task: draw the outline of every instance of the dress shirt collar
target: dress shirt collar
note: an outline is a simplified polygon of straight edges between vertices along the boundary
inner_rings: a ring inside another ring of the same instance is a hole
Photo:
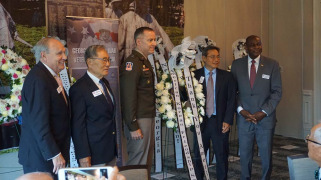
[[[210,72],[204,65],[204,71],[205,69],[204,73],[205,71],[205,76],[208,76]],[[214,76],[215,73],[216,74],[216,68],[212,70]]]
[[[48,70],[52,75],[53,77],[54,75],[54,77],[58,75],[48,66],[44,63],[41,62]]]
[[[258,64],[260,60],[260,55],[254,59],[256,63],[254,64]],[[248,63],[251,64],[252,62],[252,60],[250,56],[248,56]]]
[[[100,84],[99,80],[100,82],[100,79],[99,79],[87,70],[87,73],[90,78],[96,83],[94,84]]]

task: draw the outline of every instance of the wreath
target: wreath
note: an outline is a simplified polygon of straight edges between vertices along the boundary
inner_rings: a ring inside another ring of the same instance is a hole
[[[0,71],[2,75],[2,79],[9,83],[6,85],[10,87],[10,93],[3,95],[0,99],[0,110],[1,108],[0,117],[0,124],[4,123],[9,122],[14,119],[21,115],[22,110],[21,101],[21,92],[24,80],[30,69],[30,68],[26,60],[19,56],[12,50],[8,48],[2,46],[0,49]],[[1,80],[1,87],[4,86]]]
[[[158,61],[155,62],[157,76],[160,81],[156,85],[155,89],[156,97],[156,106],[158,110],[163,121],[165,121],[168,128],[173,128],[175,131],[177,127],[177,116],[176,111],[174,105],[174,99],[171,91],[173,86],[171,76],[167,73],[161,70],[160,65]],[[172,56],[175,61],[175,71],[177,76],[178,82],[180,89],[187,89],[186,86],[185,79],[182,67],[183,67],[186,60],[191,61],[195,58],[196,50],[194,49],[187,49],[191,47],[190,45],[184,48],[184,39],[183,44],[176,47],[172,50]],[[199,116],[200,123],[203,121],[202,116],[204,116],[205,97],[202,91],[203,86],[198,82],[194,76],[194,72],[191,72],[193,87],[196,99],[197,109]],[[188,99],[187,101],[182,101],[182,106],[185,123],[186,129],[194,124],[193,118],[194,116],[192,110],[190,107]],[[189,66],[190,71],[195,70],[195,62]],[[177,53],[173,53],[174,50]]]

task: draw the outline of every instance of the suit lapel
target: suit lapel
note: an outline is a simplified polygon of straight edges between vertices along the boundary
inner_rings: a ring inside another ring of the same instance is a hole
[[[102,94],[95,97],[93,96],[92,92],[99,90],[100,90],[95,83],[88,75],[89,74],[85,73],[85,77],[88,85],[88,89],[90,93],[90,94],[93,98],[98,99],[98,101],[105,105],[107,105],[107,101],[103,93]]]
[[[50,84],[54,84],[54,87],[58,87],[56,89],[57,94],[58,93],[57,89],[59,86],[55,78],[46,67],[40,60],[38,64],[39,66],[39,68],[43,70],[47,77],[50,82]],[[67,101],[68,101],[68,105],[66,104],[65,99],[62,92],[60,93],[59,94],[60,98],[63,100],[64,104],[68,107],[70,103],[69,100],[69,98],[64,88],[65,87],[62,87],[65,93]]]

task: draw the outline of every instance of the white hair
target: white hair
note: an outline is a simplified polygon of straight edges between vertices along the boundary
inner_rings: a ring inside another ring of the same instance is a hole
[[[61,42],[64,46],[66,45],[66,41],[62,40],[58,37],[43,37],[42,39],[38,41],[36,45],[31,49],[31,52],[35,54],[34,55],[36,59],[36,63],[38,63],[40,60],[41,56],[41,52],[44,52],[49,53],[48,44],[49,40],[54,39],[55,39]]]

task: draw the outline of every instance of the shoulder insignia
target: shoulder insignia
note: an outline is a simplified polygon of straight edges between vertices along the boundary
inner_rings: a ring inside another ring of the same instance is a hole
[[[133,67],[133,63],[131,62],[126,62],[126,71],[131,71]]]

